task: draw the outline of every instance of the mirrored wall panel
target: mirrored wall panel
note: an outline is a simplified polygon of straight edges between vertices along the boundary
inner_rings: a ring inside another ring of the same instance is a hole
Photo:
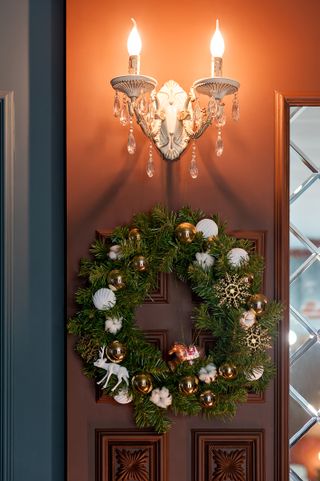
[[[290,354],[290,395],[289,412],[290,458],[290,481],[320,481],[320,107],[290,107],[290,330],[289,334]]]

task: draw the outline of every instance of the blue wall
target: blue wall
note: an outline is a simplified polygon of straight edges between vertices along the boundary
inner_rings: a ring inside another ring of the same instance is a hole
[[[14,171],[14,250],[13,287],[14,301],[13,324],[13,395],[10,401],[13,409],[12,456],[13,472],[11,478],[2,481],[59,481],[64,479],[64,393],[65,389],[64,370],[64,290],[64,242],[65,220],[64,209],[65,191],[64,187],[65,177],[64,47],[65,24],[64,0],[1,0],[0,9],[0,90],[14,91],[16,126],[15,143],[16,149]]]

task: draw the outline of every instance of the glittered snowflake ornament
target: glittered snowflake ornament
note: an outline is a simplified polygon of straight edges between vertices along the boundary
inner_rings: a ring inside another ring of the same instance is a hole
[[[243,305],[245,304],[247,300],[250,295],[249,287],[246,279],[236,274],[232,275],[226,273],[225,277],[218,282],[214,287],[215,294],[217,297],[219,306],[224,306],[226,307],[239,309]]]
[[[262,329],[260,326],[255,324],[254,326],[247,330],[247,335],[245,341],[247,346],[252,352],[264,350],[271,348],[271,338],[268,333],[267,329]]]

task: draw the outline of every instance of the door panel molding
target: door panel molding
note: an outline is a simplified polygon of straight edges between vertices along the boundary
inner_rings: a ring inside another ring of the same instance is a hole
[[[234,430],[230,429],[220,430],[192,430],[192,431],[192,471],[193,481],[206,481],[210,479],[231,479],[235,481],[264,481],[265,477],[264,450],[264,430],[240,429]]]
[[[0,402],[1,407],[0,416],[0,478],[7,481],[11,481],[13,477],[13,364],[13,281],[13,179],[14,153],[14,99],[13,92],[5,91],[0,91],[0,134],[1,140],[0,144],[1,194],[0,202],[1,206],[1,237],[0,241],[1,249],[0,256],[1,276],[0,343],[0,391],[1,395]]]
[[[289,316],[288,308],[289,304],[289,129],[290,107],[299,106],[320,106],[320,92],[275,92],[275,213],[274,217],[275,221],[275,297],[284,304],[284,315],[279,327],[279,334],[276,347],[276,363],[278,370],[275,394],[275,473],[275,478],[279,481],[289,481],[288,414],[289,390],[289,348],[288,344]]]

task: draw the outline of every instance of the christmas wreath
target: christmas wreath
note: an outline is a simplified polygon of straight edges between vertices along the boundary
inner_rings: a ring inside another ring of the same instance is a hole
[[[158,432],[167,432],[171,423],[168,417],[168,408],[176,414],[195,415],[202,413],[209,417],[234,415],[237,403],[246,401],[248,390],[262,392],[274,373],[274,367],[267,351],[276,332],[277,322],[281,315],[281,306],[275,302],[269,302],[261,292],[264,261],[255,253],[250,241],[237,239],[225,233],[225,226],[216,215],[206,219],[203,212],[185,208],[173,213],[158,205],[149,213],[138,213],[129,225],[116,228],[110,237],[96,240],[91,249],[92,258],[81,260],[80,276],[86,278],[86,285],[77,290],[76,299],[80,309],[68,323],[68,331],[78,337],[75,348],[83,360],[85,375],[96,380],[102,391],[120,403],[133,403],[137,427],[152,427]],[[214,340],[212,350],[204,354],[195,341],[190,345],[177,342],[171,347],[169,363],[155,346],[148,342],[135,322],[135,310],[156,288],[159,272],[172,273],[188,284],[199,300],[191,315],[192,328],[196,331],[210,331]]]

